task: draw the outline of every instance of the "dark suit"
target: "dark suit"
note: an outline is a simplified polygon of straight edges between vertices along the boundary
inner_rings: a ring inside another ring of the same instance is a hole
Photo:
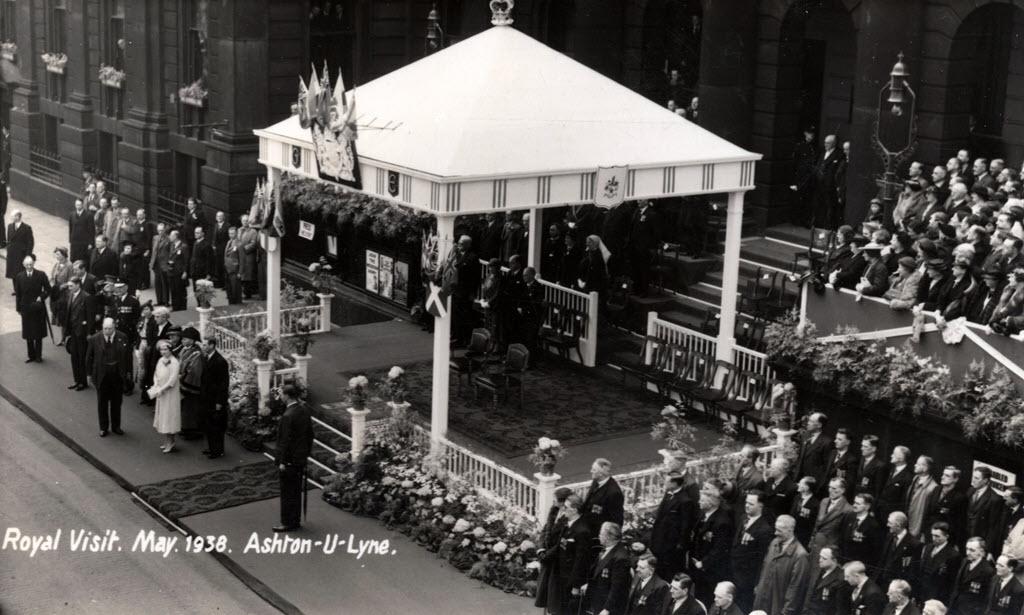
[[[25,256],[32,254],[35,246],[32,227],[23,222],[16,228],[12,222],[7,228],[6,278],[13,279],[19,273],[23,271],[23,263]]]
[[[121,407],[122,397],[127,383],[131,383],[131,350],[126,335],[115,330],[112,336],[112,341],[108,344],[102,331],[89,338],[86,355],[86,368],[97,390],[98,405],[97,410],[100,431],[120,429]]]
[[[118,276],[120,267],[118,255],[108,246],[101,251],[97,248],[93,249],[89,259],[89,273],[93,274],[101,282],[105,280],[106,276]]]
[[[1002,531],[1000,527],[1002,514],[1005,504],[1000,496],[995,493],[989,485],[980,496],[976,498],[976,492],[972,489],[968,494],[967,499],[966,538],[977,536],[984,538],[991,552],[996,546]]]
[[[223,281],[229,304],[237,304],[242,302],[242,288],[239,276],[241,251],[239,243],[237,239],[228,239],[222,250],[222,267]]]
[[[64,332],[66,337],[66,344],[71,360],[74,381],[76,385],[84,386],[88,384],[86,364],[86,355],[89,335],[91,334],[94,321],[92,296],[81,289],[76,296],[69,296],[68,298]]]
[[[858,481],[855,489],[855,493],[868,493],[877,499],[883,487],[887,481],[889,471],[888,464],[876,455],[867,463],[862,459],[858,467]]]
[[[285,466],[280,475],[280,507],[281,525],[288,527],[298,527],[301,522],[301,503],[304,490],[304,475],[308,457],[312,448],[314,435],[310,407],[303,402],[292,402],[286,408],[279,421],[276,445],[276,464]]]
[[[851,561],[862,561],[867,567],[869,575],[873,574],[881,552],[884,536],[883,531],[876,518],[869,513],[864,520],[858,520],[855,514],[851,512],[847,517],[842,529],[839,543],[841,559],[843,563]]]
[[[229,371],[227,361],[215,351],[207,356],[201,375],[201,403],[202,421],[208,444],[208,449],[212,455],[221,455],[224,451],[224,435],[227,423],[229,380]]]
[[[921,612],[915,604],[912,601],[907,603],[898,615],[921,615]],[[885,605],[881,615],[894,615],[896,612],[896,604],[891,602]]]
[[[488,261],[493,258],[499,258],[502,250],[502,233],[503,225],[496,219],[488,223],[481,232],[477,245],[479,245],[479,255],[481,259]],[[546,277],[549,272],[545,272]]]
[[[149,261],[145,254],[151,250],[155,231],[150,222],[144,220],[140,221],[136,218],[131,221],[127,238],[134,243],[132,251],[135,267],[133,278],[137,281],[137,289],[149,289]]]
[[[599,558],[594,565],[587,586],[587,600],[593,613],[598,613],[605,609],[612,615],[625,615],[631,580],[631,560],[628,548],[622,543],[618,543],[606,554],[599,554]]]
[[[191,255],[189,263],[189,278],[193,280],[193,284],[197,280],[204,279],[213,275],[214,269],[214,251],[209,239],[205,238],[195,241],[191,246]]]
[[[1019,615],[1024,607],[1024,586],[1012,574],[1004,587],[1001,579],[995,577],[992,581],[985,614],[990,615],[1004,614],[1011,615]]]
[[[994,574],[994,567],[982,558],[972,570],[969,562],[965,559],[960,566],[954,581],[950,603],[950,612],[959,615],[983,615],[987,605]]]
[[[768,548],[774,536],[774,529],[763,514],[747,528],[746,516],[737,524],[732,543],[730,555],[731,560],[732,580],[736,586],[735,600],[743,609],[748,610],[752,607],[755,589]]]
[[[767,479],[764,486],[765,500],[765,513],[774,521],[779,515],[789,514],[793,500],[796,495],[796,487],[794,482],[786,476],[780,481],[774,483]]]
[[[168,259],[162,268],[169,287],[168,291],[172,309],[176,311],[187,309],[187,276],[190,260],[189,246],[182,241],[176,246],[172,245],[168,251]]]
[[[94,220],[94,214],[84,208],[80,214],[73,211],[69,218],[69,242],[70,248],[69,257],[72,262],[82,259],[85,263],[88,268],[89,251],[96,235]]]
[[[918,585],[915,577],[918,567],[918,558],[920,554],[921,544],[919,540],[907,532],[897,544],[896,536],[890,533],[886,538],[877,572],[875,578],[880,587],[887,587],[893,579],[902,579],[914,586]]]
[[[885,521],[889,513],[899,510],[906,512],[905,502],[908,490],[914,479],[913,470],[910,465],[905,465],[901,471],[895,473],[895,467],[891,468],[887,478],[880,491],[875,509],[881,521]]]
[[[947,522],[951,529],[950,542],[961,545],[968,538],[967,531],[967,495],[955,486],[945,494],[941,485],[933,491],[928,509],[932,514],[925,522],[922,534],[928,534],[925,530],[929,531],[932,524],[939,521]]]
[[[816,481],[817,485],[821,485],[824,481],[832,451],[832,440],[823,434],[819,434],[813,442],[809,441],[801,443],[796,466],[797,472],[793,478],[798,481],[805,476],[812,476]]]
[[[735,512],[735,519],[738,524],[745,513],[744,508],[746,493],[751,490],[763,490],[764,486],[764,481],[762,472],[755,466],[737,468],[736,474],[732,480],[732,492],[730,493],[729,502]]]
[[[675,574],[684,570],[687,552],[690,548],[691,535],[699,514],[697,503],[683,487],[674,494],[666,494],[658,508],[651,531],[651,550],[658,559],[657,572],[665,581],[670,581]]]
[[[816,498],[812,496],[805,502],[799,493],[794,497],[792,506],[788,514],[796,519],[795,536],[803,545],[810,545],[810,540],[816,524],[816,520],[819,513],[820,501]]]
[[[845,595],[845,604],[841,604],[839,612],[845,615],[881,615],[887,602],[884,592],[873,581],[869,579],[864,582],[858,595],[854,597],[855,589],[851,588]]]
[[[641,578],[636,576],[631,587],[628,602],[627,615],[663,615],[666,602],[670,600],[668,584],[657,575],[653,575],[647,582],[645,587],[641,587]]]
[[[841,162],[845,157],[842,151],[836,148],[829,152],[823,152],[814,167],[814,220],[816,225],[830,229],[835,229],[842,224],[843,214],[839,200],[837,175]]]
[[[224,283],[225,279],[225,262],[224,260],[226,248],[229,238],[228,233],[229,225],[226,221],[220,224],[215,223],[212,229],[212,235],[214,255],[214,262],[212,272],[213,278],[219,285]]]
[[[842,452],[835,450],[830,456],[826,471],[824,484],[819,484],[821,497],[827,497],[827,483],[834,478],[843,478],[847,485],[845,494],[847,501],[851,501],[856,492],[858,484],[859,459],[850,449]]]
[[[582,585],[586,584],[591,565],[592,555],[593,536],[585,518],[581,517],[563,527],[558,541],[557,566],[559,577],[559,584],[562,592],[560,613],[577,612],[578,604],[584,599],[571,596],[572,589],[579,589]]]
[[[707,615],[709,612],[701,602],[691,595],[677,607],[670,593],[666,598],[660,615]],[[734,603],[728,609],[720,610],[712,605],[712,609],[711,613],[715,615],[744,615]]]
[[[660,217],[652,206],[645,209],[638,207],[632,218],[627,243],[635,290],[639,294],[643,295],[646,291],[651,268],[654,263],[660,237],[662,231]]]
[[[156,303],[162,305],[167,304],[169,298],[170,280],[166,277],[162,268],[169,259],[171,245],[170,240],[165,232],[163,235],[159,234],[154,235],[151,242],[151,248],[149,263],[149,267],[152,271],[154,288],[156,295]]]
[[[14,277],[13,289],[15,293],[16,310],[21,318],[21,334],[26,343],[27,358],[31,360],[42,360],[42,341],[48,331],[48,314],[45,301],[51,295],[51,286],[45,273],[35,268],[30,274],[24,269]]]
[[[809,585],[801,615],[834,615],[839,612],[839,605],[843,599],[849,600],[850,588],[843,578],[843,571],[841,567],[837,566],[830,571],[818,570],[813,582]]]
[[[846,520],[852,509],[850,505],[844,498],[840,498],[829,511],[830,500],[824,499],[819,504],[819,509],[812,534],[809,549],[813,557],[824,547],[832,545],[839,545]],[[841,560],[841,554],[833,554],[839,555]]]
[[[947,542],[945,546],[937,553],[933,553],[933,545],[926,544],[921,547],[920,561],[917,574],[917,596],[922,602],[931,599],[936,599],[948,604],[959,568],[961,561],[961,556],[957,548],[951,542]]]
[[[698,599],[710,601],[715,585],[719,582],[730,578],[730,549],[734,535],[734,526],[732,514],[720,508],[708,515],[703,512],[694,528],[690,575],[694,581],[694,593]],[[698,560],[702,565],[698,569],[695,564]]]
[[[205,216],[200,210],[198,206],[196,209],[186,212],[182,223],[180,227],[181,231],[180,237],[184,243],[190,246],[195,242],[195,228],[199,227],[203,228],[205,235],[208,229]]]
[[[609,478],[604,484],[599,487],[597,481],[593,481],[583,504],[581,511],[584,519],[594,537],[600,530],[600,526],[607,520],[622,526],[624,515],[624,497],[620,487],[614,478]]]

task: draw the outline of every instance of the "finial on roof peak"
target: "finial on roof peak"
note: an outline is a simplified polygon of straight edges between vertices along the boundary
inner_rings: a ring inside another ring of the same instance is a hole
[[[514,6],[514,0],[490,0],[490,6],[492,13],[492,18],[491,23],[495,26],[508,26],[512,24],[513,20],[511,16],[511,12]]]

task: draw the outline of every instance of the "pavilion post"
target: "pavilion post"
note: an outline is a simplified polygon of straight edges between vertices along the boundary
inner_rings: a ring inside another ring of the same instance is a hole
[[[535,268],[538,275],[541,279],[545,279],[540,269],[541,254],[543,243],[543,223],[542,216],[543,210],[536,208],[530,208],[529,213],[527,266],[531,266]],[[549,280],[549,281],[557,283],[557,280]]]
[[[717,344],[716,359],[732,362],[735,345],[735,328],[737,312],[738,271],[739,267],[743,211],[744,191],[730,192],[728,197],[722,290],[719,330]]]
[[[434,325],[431,422],[431,448],[436,451],[439,447],[442,439],[446,436],[448,424],[450,342],[452,318],[450,297],[447,303],[447,315],[442,318],[435,317]],[[455,218],[438,216],[437,220],[438,252],[438,265],[443,267],[454,244]]]
[[[273,338],[278,340],[281,334],[280,327],[280,316],[281,304],[280,300],[281,284],[281,242],[279,238],[271,237],[264,232],[267,262],[266,266],[267,280],[267,326]],[[279,206],[279,193],[282,173],[280,169],[273,167],[268,167],[268,187],[273,193],[273,202],[275,206]]]

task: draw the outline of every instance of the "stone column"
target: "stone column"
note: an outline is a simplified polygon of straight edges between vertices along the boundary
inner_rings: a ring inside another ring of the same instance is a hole
[[[365,409],[360,409],[348,408],[347,410],[350,415],[351,421],[351,456],[353,461],[357,461],[365,445],[366,418],[371,412]]]
[[[297,376],[301,379],[304,385],[308,387],[308,371],[309,363],[311,359],[311,355],[307,353],[306,355],[291,354],[292,357],[298,370]]]
[[[757,49],[757,12],[749,0],[717,0],[707,3],[703,16],[698,96],[700,100],[698,122],[701,126],[740,146],[749,146],[755,101],[753,100],[754,68]],[[689,105],[689,101],[675,101],[681,106]]]
[[[447,302],[447,315],[442,318],[435,318],[433,345],[431,424],[432,449],[436,450],[440,443],[440,439],[446,436],[448,423],[449,383],[450,341],[452,317],[450,298]],[[454,244],[454,227],[455,217],[437,217],[438,253],[438,263],[444,263]]]
[[[554,492],[561,477],[558,473],[554,473],[547,475],[536,473],[534,475],[537,481],[537,502],[536,517],[540,523],[545,518],[548,512],[554,504]]]
[[[272,360],[267,360],[253,359],[257,369],[257,381],[259,392],[259,411],[265,411],[268,397],[270,392],[273,369],[274,364]]]

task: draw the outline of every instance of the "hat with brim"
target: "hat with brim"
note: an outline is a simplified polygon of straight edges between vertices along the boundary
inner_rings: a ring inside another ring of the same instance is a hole
[[[907,256],[902,256],[898,261],[898,265],[907,269],[912,270],[916,268],[917,264],[914,258]]]
[[[868,252],[877,255],[881,253],[885,246],[881,244],[874,242],[869,242],[860,249],[863,251]]]
[[[198,342],[201,338],[199,331],[193,327],[187,327],[182,330],[181,337],[184,339],[191,339]]]
[[[931,258],[926,261],[927,268],[938,269],[943,270],[948,268],[948,264],[946,260],[940,257],[938,258]]]

